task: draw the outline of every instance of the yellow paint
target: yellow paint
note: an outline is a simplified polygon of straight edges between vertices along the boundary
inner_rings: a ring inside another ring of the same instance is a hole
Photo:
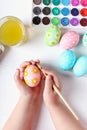
[[[30,86],[29,85],[29,84],[28,80],[25,80],[26,85]]]
[[[37,73],[39,72],[37,68],[32,68],[32,72],[36,74]]]
[[[52,29],[54,29],[54,26],[52,26]]]
[[[32,79],[32,84],[37,84],[38,80],[39,79],[36,78]]]
[[[25,71],[24,74],[25,77],[29,75],[28,71]]]
[[[54,43],[56,42],[51,42],[52,45],[56,44]]]
[[[4,44],[5,45],[10,46],[18,44],[19,42],[23,40],[25,31],[24,28],[24,27],[21,21],[15,17],[9,17],[5,18],[5,19],[6,20],[2,19],[3,21],[0,26],[0,42]]]
[[[48,34],[48,37],[52,36],[50,35],[52,34]]]
[[[58,36],[60,35],[56,34],[57,37],[60,37]]]
[[[30,65],[29,65],[26,67],[27,71],[30,67]]]

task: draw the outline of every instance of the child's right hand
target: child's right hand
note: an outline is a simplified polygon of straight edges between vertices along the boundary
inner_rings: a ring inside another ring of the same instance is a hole
[[[45,81],[45,86],[43,95],[44,101],[47,106],[48,107],[52,107],[57,105],[58,107],[59,101],[58,96],[54,90],[53,88],[53,84],[57,85],[55,86],[59,88],[57,89],[61,89],[61,86],[59,78],[52,72],[48,71],[43,69],[43,71],[46,75],[47,74]]]

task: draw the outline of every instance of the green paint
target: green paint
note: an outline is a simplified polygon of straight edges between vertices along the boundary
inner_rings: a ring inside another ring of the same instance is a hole
[[[51,0],[43,0],[43,4],[45,5],[49,5],[51,2]]]
[[[51,23],[54,25],[58,25],[60,23],[60,19],[56,17],[55,17],[51,19]]]
[[[60,4],[60,0],[52,0],[52,3],[56,6]]]
[[[60,9],[58,8],[53,8],[52,11],[53,15],[59,15],[60,13]]]

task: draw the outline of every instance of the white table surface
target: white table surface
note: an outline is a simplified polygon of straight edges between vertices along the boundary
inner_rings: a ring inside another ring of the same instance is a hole
[[[39,29],[32,28],[34,29],[30,29],[30,34],[32,34],[32,38],[30,38],[30,41],[25,44],[21,46],[17,47],[6,48],[5,52],[0,58],[0,130],[1,130],[3,126],[9,115],[13,109],[19,97],[19,93],[15,85],[14,81],[13,76],[17,67],[24,61],[34,59],[40,59],[42,63],[42,65],[57,72],[59,75],[62,81],[63,86],[63,90],[62,92],[65,98],[75,111],[79,117],[84,126],[87,128],[87,76],[79,78],[74,77],[72,72],[63,72],[59,70],[58,65],[58,55],[59,55],[61,51],[58,46],[58,45],[54,47],[47,47],[43,39],[44,33],[44,29]],[[31,19],[31,14],[32,1],[28,0],[0,0],[0,18],[10,15],[18,17],[22,20],[25,24],[30,25]],[[36,130],[55,130],[51,119],[49,113],[43,102]],[[81,43],[75,48],[75,52],[80,55],[87,55],[87,48],[82,46]]]

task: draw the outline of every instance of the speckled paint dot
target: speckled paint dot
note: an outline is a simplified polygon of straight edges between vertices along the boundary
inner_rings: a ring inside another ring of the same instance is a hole
[[[74,6],[78,6],[79,4],[79,0],[71,0],[71,4]]]
[[[60,4],[60,0],[52,0],[53,5],[57,6],[58,5]]]
[[[51,13],[51,9],[48,7],[44,7],[42,11],[44,15],[49,15]]]
[[[51,0],[43,0],[43,4],[45,5],[49,5],[51,2]]]
[[[60,13],[60,9],[55,7],[55,8],[52,9],[53,16],[54,15],[59,15]]]
[[[60,23],[60,19],[56,17],[54,17],[51,19],[51,23],[54,25],[58,25]]]
[[[37,15],[39,15],[41,13],[41,9],[39,7],[35,7],[33,10],[33,13]]]
[[[65,26],[69,25],[69,19],[66,17],[65,17],[61,19],[61,23],[64,27]]]
[[[48,25],[50,23],[50,19],[48,17],[44,17],[42,20],[42,22],[44,25]]]
[[[41,23],[41,18],[37,16],[33,18],[33,24],[38,25]]]
[[[84,8],[80,10],[80,14],[85,17],[87,16],[87,8]]]
[[[77,8],[73,8],[71,11],[71,13],[74,17],[75,16],[79,15],[79,10]]]
[[[41,0],[33,0],[33,3],[37,5],[39,5],[41,2]]]
[[[70,21],[71,25],[73,26],[77,26],[79,24],[79,20],[76,18],[72,18]]]
[[[70,0],[62,0],[62,3],[64,6],[68,6],[70,4]]]
[[[87,19],[86,18],[82,18],[80,21],[80,25],[85,27],[86,25],[87,27]]]
[[[67,8],[63,8],[61,11],[62,15],[66,16],[69,15],[69,9]]]

